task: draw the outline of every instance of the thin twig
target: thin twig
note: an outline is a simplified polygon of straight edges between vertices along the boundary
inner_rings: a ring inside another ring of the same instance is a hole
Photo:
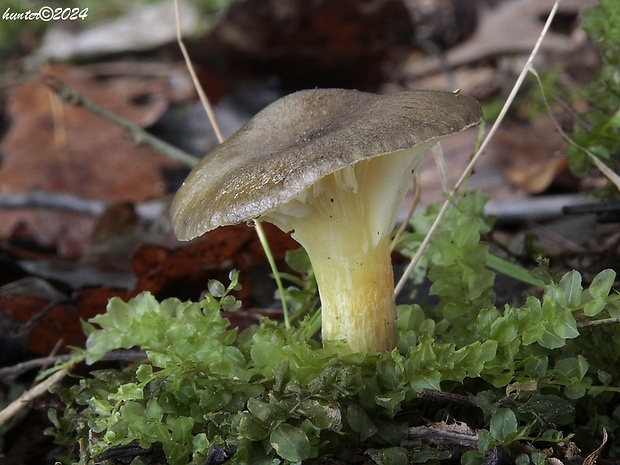
[[[52,209],[84,214],[98,216],[106,209],[106,204],[103,200],[81,198],[74,195],[42,191],[38,190],[31,191],[16,193],[0,193],[0,208],[7,209],[20,209],[24,208],[33,209]]]
[[[543,84],[538,74],[531,64],[529,70],[537,80],[543,98],[543,102],[551,119],[552,123],[566,142],[587,154],[593,164],[604,174],[606,178],[614,184],[619,191],[620,189],[620,176],[617,174],[600,159],[589,150],[576,142],[568,136],[556,119],[546,97]]]
[[[420,399],[428,400],[436,402],[442,402],[454,404],[465,405],[472,405],[472,402],[468,396],[443,391],[439,391],[430,389],[423,389],[418,396],[419,400]]]
[[[49,356],[25,361],[12,366],[0,368],[0,379],[4,382],[11,382],[23,374],[33,369],[38,368],[58,362],[65,362],[70,360],[74,357],[69,354],[51,357]]]
[[[125,129],[133,138],[139,144],[143,144],[148,146],[159,153],[175,161],[181,162],[188,166],[194,166],[197,162],[196,158],[150,134],[134,122],[101,107],[80,94],[72,87],[53,76],[45,74],[42,78],[43,82],[64,102],[78,107],[82,107],[95,114]]]
[[[476,432],[468,433],[440,429],[435,427],[422,426],[420,427],[413,427],[409,428],[408,435],[409,439],[418,439],[428,443],[440,445],[458,445],[470,448],[477,448],[478,444],[478,438]]]
[[[33,190],[31,191],[16,193],[0,193],[0,209],[33,209],[58,210],[99,217],[112,203],[97,199],[88,199],[69,194]],[[161,216],[165,207],[165,202],[159,199],[154,199],[135,204],[136,212],[140,217],[146,220],[153,221]]]
[[[0,425],[2,425],[28,405],[29,402],[42,395],[52,386],[62,380],[68,374],[68,369],[63,369],[50,376],[19,396],[16,400],[12,402],[0,412]]]
[[[390,244],[390,253],[395,249],[396,245],[402,236],[409,223],[418,204],[421,196],[421,184],[419,178],[419,171],[414,171],[413,184],[413,196],[412,203],[408,211],[406,216],[399,227],[395,235]]]
[[[605,319],[604,319],[584,321],[577,323],[577,327],[580,328],[595,327],[595,326],[615,324],[620,324],[620,318],[607,318]]]
[[[10,382],[27,372],[34,369],[56,364],[60,362],[69,362],[75,357],[69,353],[64,355],[50,356],[38,358],[19,363],[15,365],[6,367],[0,368],[0,379],[4,382]],[[133,361],[146,358],[146,352],[141,350],[130,349],[126,350],[115,350],[106,354],[100,361]]]
[[[185,61],[188,70],[195,88],[219,142],[222,143],[224,139],[216,119],[213,112],[212,107],[200,83],[196,74],[190,57],[184,44],[181,33],[180,20],[180,13],[179,0],[174,0],[175,8],[177,41]],[[288,320],[287,305],[285,301],[284,289],[279,278],[279,272],[276,267],[275,262],[271,259],[272,255],[263,226],[260,221],[255,221],[254,223],[257,234],[264,250],[273,273],[276,278],[277,287],[280,294],[286,326],[288,327]]]
[[[178,0],[175,0],[174,4],[175,6],[176,29],[177,35],[177,41],[193,83],[203,107],[205,109],[211,125],[219,142],[222,143],[224,139],[207,96],[201,86],[182,38],[181,29],[180,12],[180,8]]]
[[[440,222],[452,203],[452,199],[466,180],[471,174],[478,160],[487,147],[499,127],[512,103],[524,80],[532,66],[534,60],[553,20],[561,0],[556,0],[544,26],[533,49],[526,63],[518,77],[497,118],[489,132],[452,189],[449,194],[449,199],[444,202],[436,218],[425,237],[416,253],[410,262],[396,286],[394,293],[396,296],[401,292],[405,285],[409,276],[413,270],[426,249]]]

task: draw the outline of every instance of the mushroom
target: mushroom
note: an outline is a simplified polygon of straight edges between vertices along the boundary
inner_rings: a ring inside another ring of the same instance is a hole
[[[200,161],[188,176],[173,200],[171,213],[174,230],[179,240],[190,240],[220,226],[257,220],[270,222],[292,235],[307,251],[316,277],[321,301],[323,341],[345,341],[345,352],[388,351],[396,346],[396,312],[393,271],[389,247],[390,235],[413,172],[423,154],[441,138],[461,131],[478,123],[483,115],[476,100],[456,92],[432,91],[406,91],[384,95],[341,89],[315,89],[296,92],[276,101],[258,113],[240,129]]]

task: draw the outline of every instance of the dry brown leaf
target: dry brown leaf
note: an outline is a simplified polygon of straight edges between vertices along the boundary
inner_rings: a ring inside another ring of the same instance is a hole
[[[206,289],[209,278],[228,282],[228,274],[233,269],[241,270],[242,290],[235,292],[235,296],[244,302],[244,312],[230,316],[232,324],[244,327],[267,314],[276,319],[282,315],[276,311],[248,309],[266,299],[272,302],[274,289],[266,296],[258,294],[265,291],[265,283],[273,281],[268,275],[264,252],[253,229],[244,225],[237,225],[217,229],[179,249],[172,249],[150,244],[141,244],[134,254],[133,265],[136,281],[133,289],[106,286],[80,289],[69,295],[63,294],[47,281],[31,277],[0,287],[0,317],[17,330],[21,336],[12,343],[31,352],[46,355],[60,342],[58,349],[63,353],[68,346],[82,346],[85,338],[79,322],[104,312],[109,298],[116,296],[126,300],[144,291],[152,292],[159,300],[173,296],[177,298],[199,300]],[[297,249],[299,245],[289,236],[270,224],[264,224],[265,230],[279,269],[285,269],[284,257],[287,250]],[[131,212],[124,205],[109,211],[116,212],[131,225]],[[87,269],[76,264],[72,272],[87,274]],[[54,280],[59,283],[62,273],[54,273]],[[42,266],[48,261],[39,260]]]
[[[12,123],[0,147],[4,156],[0,171],[0,193],[16,193],[36,189],[49,192],[71,193],[77,196],[114,201],[139,201],[160,197],[167,193],[161,168],[179,166],[144,146],[137,145],[121,128],[81,108],[63,104],[42,82],[40,74],[24,84],[9,90],[7,111]],[[68,66],[56,66],[45,71],[70,85],[87,98],[109,110],[142,125],[152,124],[168,106],[166,81],[158,79],[117,78],[101,79],[82,69]],[[0,214],[0,236],[7,236],[21,223],[32,231],[38,242],[55,246],[68,253],[79,253],[93,225],[93,219],[51,211],[19,212],[2,210]],[[72,234],[77,237],[66,238]]]
[[[509,182],[531,194],[537,194],[546,190],[552,185],[563,187],[574,187],[576,183],[575,179],[568,173],[568,162],[565,156],[565,143],[552,124],[547,118],[540,118],[524,124],[508,123],[498,130],[492,144],[495,151],[496,162]]]
[[[9,95],[8,113],[12,124],[2,144],[4,158],[0,173],[0,189],[4,192],[19,192],[35,188],[55,192],[69,192],[82,196],[112,200],[129,200],[140,201],[165,194],[165,187],[160,171],[162,166],[173,165],[167,159],[148,148],[136,145],[122,129],[82,108],[62,104],[41,81],[39,76],[12,90]],[[142,125],[148,125],[158,118],[167,106],[164,83],[160,81],[124,79],[99,81],[96,77],[77,68],[58,66],[46,72],[71,85],[81,94],[109,110]]]
[[[267,263],[264,252],[253,229],[243,224],[218,228],[208,233],[200,239],[191,242],[176,250],[151,244],[143,244],[136,250],[133,260],[133,271],[137,280],[135,292],[148,290],[159,298],[174,296],[184,299],[199,300],[201,292],[205,290],[208,279],[217,279],[223,282],[228,282],[228,274],[233,269],[241,271],[240,276],[243,289],[235,295],[247,305],[252,305],[255,291],[249,282],[252,276],[252,271],[256,266]],[[284,264],[284,256],[287,250],[297,249],[299,245],[287,234],[270,224],[263,224],[273,255],[281,268]]]
[[[25,349],[36,354],[46,355],[57,349],[60,353],[66,352],[70,346],[82,346],[85,341],[85,336],[81,326],[81,320],[87,320],[105,310],[108,299],[116,295],[126,300],[129,296],[129,292],[125,290],[116,290],[108,288],[97,288],[78,292],[72,301],[56,301],[47,297],[33,294],[26,289],[19,291],[12,291],[1,288],[0,293],[0,316],[6,325],[12,325],[14,334],[18,336],[12,342],[15,346],[13,350]],[[4,348],[9,351],[9,346]]]
[[[599,447],[585,458],[582,465],[595,465],[603,448],[606,444],[608,439],[608,434],[605,428],[603,428],[603,435],[601,443]]]
[[[425,75],[442,71],[447,65],[451,68],[474,63],[482,59],[509,53],[530,53],[542,29],[545,17],[553,6],[555,0],[516,0],[508,2],[503,2],[495,8],[483,12],[477,30],[471,38],[448,51],[443,62],[436,57],[430,57],[422,59],[415,59],[405,66],[405,81],[413,80]],[[568,53],[574,46],[570,37],[554,32],[549,32],[542,43],[541,52]],[[566,0],[560,3],[560,13],[567,14],[577,14],[589,5],[593,4],[596,0]]]

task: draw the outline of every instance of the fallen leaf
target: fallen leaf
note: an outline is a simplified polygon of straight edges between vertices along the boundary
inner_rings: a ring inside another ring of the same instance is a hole
[[[160,173],[163,166],[178,166],[150,149],[136,144],[122,129],[82,108],[64,104],[47,88],[38,76],[9,92],[8,114],[12,124],[2,143],[4,156],[0,174],[0,189],[4,192],[19,192],[35,188],[55,192],[70,192],[76,195],[112,200],[143,200],[166,194],[164,181]],[[151,124],[167,107],[164,82],[160,80],[139,80],[123,79],[101,80],[82,69],[65,66],[59,66],[42,71],[72,86],[81,94],[103,107],[140,125]]]
[[[607,430],[603,427],[603,435],[600,446],[586,457],[583,462],[583,465],[595,465],[603,448],[606,444],[608,439],[608,435]]]
[[[12,344],[19,344],[20,347],[13,347],[12,351],[23,348],[35,354],[47,355],[55,351],[59,353],[65,353],[70,346],[84,346],[85,338],[81,325],[81,320],[86,320],[105,310],[108,299],[114,296],[129,298],[129,291],[103,288],[78,292],[71,300],[68,296],[63,299],[58,295],[43,294],[29,286],[22,286],[17,289],[13,286],[5,286],[0,291],[0,317],[3,321],[3,328],[11,328]],[[4,350],[10,350],[5,345]]]
[[[64,61],[78,58],[92,58],[107,55],[151,50],[175,41],[177,33],[175,19],[174,2],[157,2],[149,4],[127,2],[132,6],[125,15],[110,21],[100,22],[86,29],[80,28],[79,32],[73,33],[61,22],[46,29],[42,47],[37,52],[37,58],[41,60],[49,60]],[[196,30],[200,16],[193,2],[180,1],[181,18],[180,25],[182,35],[188,35]]]
[[[133,270],[137,280],[135,290],[139,292],[147,289],[159,298],[173,296],[183,299],[198,299],[207,286],[208,279],[217,279],[225,283],[228,282],[228,273],[234,269],[239,270],[242,287],[242,291],[236,294],[239,299],[244,301],[244,305],[252,305],[257,289],[250,284],[253,269],[266,265],[265,256],[254,229],[244,225],[237,225],[219,228],[208,233],[204,237],[178,249],[173,249],[151,244],[143,244],[136,250],[133,260]],[[263,224],[275,259],[282,266],[285,252],[300,247],[291,237],[272,225]],[[264,273],[262,282],[271,284],[272,279]]]
[[[168,192],[161,169],[180,166],[144,146],[138,145],[122,129],[82,108],[64,104],[44,85],[40,74],[24,84],[10,89],[7,110],[11,125],[0,147],[3,153],[3,162],[0,168],[0,193],[18,193],[36,189],[56,193],[71,193],[76,196],[114,201],[140,201],[163,196]],[[87,98],[113,112],[142,125],[149,125],[168,107],[165,79],[154,79],[121,77],[101,79],[84,69],[58,65],[42,71],[70,85]],[[50,210],[28,211],[13,211],[1,210],[0,215],[0,236],[6,237],[21,223],[34,233],[36,242],[57,245],[61,254],[66,248],[74,253],[83,247],[93,225],[93,218]]]
[[[564,188],[574,188],[577,182],[574,177],[570,175],[568,168],[568,162],[565,155],[565,142],[555,129],[551,121],[546,118],[539,118],[527,123],[506,123],[498,130],[492,143],[496,154],[496,162],[509,182],[531,194],[537,194],[543,192],[553,185]]]
[[[404,75],[406,81],[414,80],[422,76],[443,71],[446,67],[453,68],[473,64],[483,59],[511,53],[530,53],[543,27],[544,21],[556,0],[516,0],[508,2],[502,2],[494,8],[486,9],[482,12],[478,28],[471,38],[452,48],[442,57],[432,56],[421,59],[414,57],[405,67]],[[541,45],[541,53],[569,53],[575,46],[571,37],[550,30]],[[560,14],[577,16],[586,6],[594,4],[596,0],[566,0],[560,3]]]

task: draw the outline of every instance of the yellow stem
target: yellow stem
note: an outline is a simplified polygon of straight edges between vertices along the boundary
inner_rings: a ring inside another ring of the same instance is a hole
[[[389,249],[389,238],[385,238],[376,247],[358,251],[353,254],[343,254],[334,247],[325,247],[309,252],[319,289],[322,307],[322,337],[324,341],[344,341],[351,352],[371,351],[386,352],[394,348],[396,344],[396,315],[393,291],[394,281]]]

